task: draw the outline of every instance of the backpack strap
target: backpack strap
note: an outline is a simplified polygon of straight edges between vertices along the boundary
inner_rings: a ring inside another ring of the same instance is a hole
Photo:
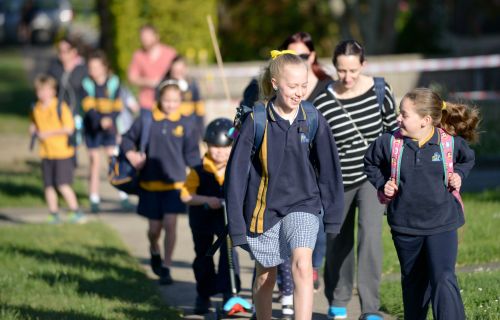
[[[390,165],[391,169],[390,173],[390,177],[399,187],[400,177],[400,170],[401,164],[402,154],[404,150],[404,141],[402,136],[399,130],[397,130],[392,134],[390,142],[391,146],[390,148],[391,152],[390,161]],[[377,193],[378,198],[380,203],[384,204],[388,204],[392,199],[387,197],[381,189]]]
[[[254,132],[254,141],[251,153],[251,157],[253,158],[257,152],[260,147],[262,143],[265,131],[267,119],[267,113],[265,105],[261,102],[254,103],[253,110]]]
[[[106,83],[107,90],[107,94],[110,100],[111,98],[112,100],[116,98],[118,94],[118,91],[120,84],[119,78],[115,75],[112,75],[108,80]]]
[[[308,126],[308,137],[310,144],[311,145],[315,137],[319,124],[318,114],[318,110],[316,108],[311,102],[303,100],[301,103],[302,107],[303,107],[306,114],[306,119]]]
[[[89,77],[85,77],[82,81],[82,86],[86,92],[88,96],[93,97],[95,97],[96,92],[94,83]]]
[[[382,112],[384,104],[385,94],[385,79],[382,77],[374,77],[374,87],[377,100],[377,102],[379,105],[380,111]]]
[[[150,133],[153,120],[152,114],[149,110],[147,111],[143,110],[141,113],[140,117],[141,125],[141,132],[139,150],[140,152],[145,153],[149,140]]]
[[[450,175],[454,173],[453,155],[454,149],[454,137],[441,128],[437,128],[439,133],[440,141],[441,156],[443,164],[444,174],[444,184],[450,191],[453,195],[459,202],[461,205],[463,212],[465,212],[463,202],[459,190],[455,189],[451,189],[448,184],[448,180]]]

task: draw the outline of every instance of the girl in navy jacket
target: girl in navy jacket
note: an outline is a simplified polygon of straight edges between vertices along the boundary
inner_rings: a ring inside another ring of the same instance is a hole
[[[186,168],[197,166],[201,162],[197,138],[193,138],[192,127],[187,119],[181,116],[179,109],[181,104],[181,91],[176,80],[168,80],[160,85],[160,98],[157,106],[153,107],[152,114],[152,120],[147,147],[144,154],[137,150],[140,142],[143,122],[140,118],[136,120],[130,129],[123,137],[121,147],[127,158],[136,169],[140,169],[140,183],[139,200],[137,213],[149,219],[148,237],[150,242],[151,264],[153,272],[160,276],[160,284],[171,284],[173,281],[171,277],[169,268],[172,263],[172,256],[176,239],[176,220],[177,214],[186,212],[186,208],[180,197],[180,192],[186,178]],[[165,229],[164,252],[164,259],[163,264],[161,259],[159,241],[163,229]]]
[[[405,95],[401,103],[398,119],[399,130],[382,135],[369,148],[365,157],[365,171],[370,181],[388,203],[387,211],[393,239],[401,266],[404,309],[405,319],[425,319],[430,301],[435,319],[465,319],[464,309],[455,274],[455,266],[458,246],[457,229],[464,224],[464,214],[461,202],[452,192],[458,191],[474,164],[474,153],[469,147],[466,141],[475,141],[477,137],[476,129],[479,120],[477,110],[464,105],[446,102],[437,94],[426,88],[418,88]],[[393,137],[400,137],[400,165],[392,165],[393,170],[399,167],[399,185],[391,178],[391,161],[397,164],[397,159],[391,151]],[[449,173],[445,182],[444,157],[451,157],[454,171]],[[445,155],[444,148],[446,133],[452,136],[453,151]]]
[[[343,202],[343,186],[337,151],[331,132],[324,118],[318,113],[318,128],[312,143],[303,138],[308,129],[307,115],[301,100],[305,97],[307,86],[307,66],[293,51],[272,51],[273,58],[261,79],[261,92],[267,102],[266,112],[267,116],[266,126],[261,146],[252,158],[252,150],[254,142],[254,121],[252,115],[246,117],[234,145],[226,172],[226,197],[229,219],[229,232],[234,245],[247,248],[256,260],[256,279],[252,290],[258,319],[271,319],[272,294],[276,278],[276,267],[288,257],[292,256],[292,273],[294,280],[295,319],[310,319],[312,315],[313,291],[312,268],[312,254],[316,239],[321,209],[325,211],[323,218],[326,233],[338,233],[342,222]]]

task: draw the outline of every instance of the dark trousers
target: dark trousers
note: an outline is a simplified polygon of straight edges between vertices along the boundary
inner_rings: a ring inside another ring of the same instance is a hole
[[[402,285],[405,320],[425,320],[430,302],[431,302],[434,319],[439,320],[449,319],[458,320],[465,319],[464,309],[455,273],[455,267],[458,245],[457,230],[434,235],[424,236],[415,236],[392,232],[392,236],[400,263],[402,278]]]
[[[221,246],[217,273],[216,271],[213,257],[205,256],[214,241],[217,235],[221,234],[224,228],[224,222],[222,214],[215,214],[211,212],[203,212],[194,214],[190,212],[189,217],[189,221],[192,232],[195,254],[195,258],[192,265],[196,281],[196,287],[198,295],[202,297],[207,298],[218,293],[222,293],[226,296],[231,295],[231,289],[229,273],[228,254],[227,243],[225,240]],[[235,269],[235,274],[237,290],[240,291],[239,268],[239,262],[236,250],[232,249],[233,264]]]

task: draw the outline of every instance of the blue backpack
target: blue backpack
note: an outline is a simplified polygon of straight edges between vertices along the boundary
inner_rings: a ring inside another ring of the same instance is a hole
[[[131,194],[138,194],[139,188],[139,173],[130,163],[126,157],[125,153],[120,149],[118,155],[110,158],[108,170],[108,179],[112,186],[113,186],[119,190]],[[141,112],[140,118],[141,124],[141,131],[139,149],[140,152],[145,153],[149,140],[150,133],[153,120],[151,112]]]

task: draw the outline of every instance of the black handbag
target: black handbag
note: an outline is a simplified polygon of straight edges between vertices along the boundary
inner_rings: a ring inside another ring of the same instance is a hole
[[[126,156],[121,147],[118,155],[110,157],[108,171],[108,180],[115,188],[128,194],[133,194],[137,195],[139,191],[139,171],[135,169],[126,157]],[[153,120],[152,118],[152,114],[148,112],[142,112],[140,117],[141,125],[141,131],[139,151],[145,154],[149,138],[151,125]]]

